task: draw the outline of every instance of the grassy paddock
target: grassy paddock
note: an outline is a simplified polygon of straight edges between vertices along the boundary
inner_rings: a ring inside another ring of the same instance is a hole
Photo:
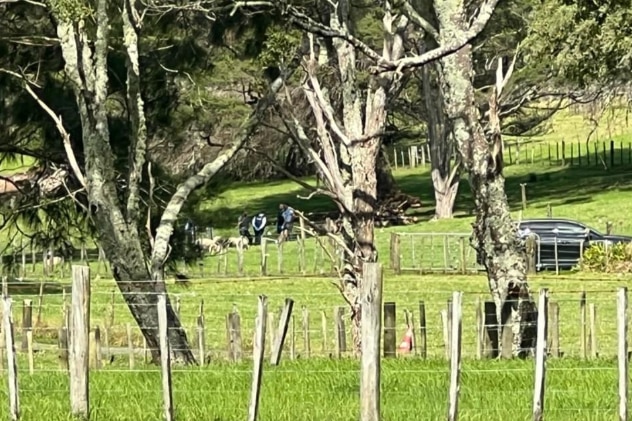
[[[294,310],[295,328],[295,350],[299,356],[305,355],[301,317],[301,311],[304,306],[310,313],[309,330],[312,355],[328,356],[335,351],[333,314],[336,307],[344,304],[329,278],[288,278],[275,279],[193,280],[189,287],[168,285],[172,304],[179,304],[181,320],[192,341],[196,340],[195,326],[200,304],[203,300],[206,326],[205,339],[213,359],[225,359],[228,347],[226,337],[226,315],[236,306],[241,316],[242,340],[245,354],[250,355],[258,294],[268,295],[270,311],[278,317],[285,298],[292,298],[295,302]],[[406,330],[404,310],[411,310],[418,321],[419,302],[424,301],[427,321],[428,355],[441,359],[444,354],[442,327],[440,312],[445,309],[453,291],[463,291],[463,355],[470,357],[475,356],[475,311],[477,298],[488,299],[489,294],[484,276],[429,275],[415,276],[408,275],[394,276],[387,273],[384,283],[384,301],[396,302],[397,308],[397,337],[402,337]],[[550,288],[551,300],[560,303],[560,339],[562,352],[569,357],[580,356],[580,342],[579,301],[581,291],[586,291],[588,302],[595,304],[597,312],[596,329],[599,355],[610,357],[616,355],[616,288],[629,282],[629,278],[620,278],[615,276],[587,279],[576,275],[566,277],[540,276],[530,279],[533,292],[542,287]],[[106,329],[109,346],[127,347],[126,323],[133,325],[135,347],[142,348],[142,338],[112,280],[101,279],[92,282],[91,325],[100,327],[103,337]],[[35,342],[55,344],[58,330],[61,325],[63,296],[58,285],[49,284],[42,305],[41,324],[34,329]],[[15,301],[14,316],[17,326],[21,325],[21,304],[24,299],[33,299],[33,319],[37,318],[38,306],[37,285],[29,291],[24,286],[16,285],[9,290]],[[326,343],[321,325],[323,314],[326,319]],[[114,362],[126,365],[126,358],[118,355]],[[352,343],[349,331],[347,343]]]
[[[279,367],[264,366],[260,419],[266,421],[322,420],[345,421],[357,418],[358,409],[359,365],[355,360],[313,359],[283,362]],[[485,362],[466,360],[462,365],[459,420],[530,420],[534,377],[532,361],[497,361]],[[617,380],[616,361],[609,359],[583,361],[565,359],[548,361],[545,418],[554,421],[615,419],[617,405]],[[251,375],[251,362],[238,364],[217,364],[201,369],[173,370],[174,397],[177,418],[182,421],[212,420],[217,421],[239,421],[246,417]],[[435,420],[445,418],[449,377],[448,362],[435,360],[400,359],[382,361],[382,407],[384,420],[420,419]],[[125,421],[153,421],[161,418],[160,372],[154,367],[131,371],[105,370],[90,374],[92,420]],[[19,379],[23,421],[69,420],[68,378],[61,372],[37,372],[31,376],[22,368]],[[0,417],[7,418],[7,405],[0,405]],[[3,387],[3,401],[6,402],[6,392]],[[20,369],[26,365],[20,360]]]
[[[298,276],[297,243],[291,242],[284,247],[284,273],[276,279],[249,279],[259,273],[259,247],[246,251],[244,278],[213,279],[223,272],[221,258],[206,258],[201,276],[187,288],[171,284],[168,289],[173,303],[179,302],[182,321],[192,340],[199,304],[204,300],[207,344],[213,362],[209,367],[174,371],[175,401],[179,420],[233,421],[245,419],[252,365],[248,362],[229,364],[223,361],[227,348],[224,316],[236,306],[242,317],[242,338],[246,359],[251,349],[257,295],[268,295],[270,311],[278,315],[286,297],[295,299],[295,344],[298,360],[285,358],[280,367],[265,367],[261,412],[261,420],[319,420],[344,421],[358,417],[358,362],[350,359],[335,360],[326,357],[334,350],[332,310],[343,303],[329,279]],[[447,410],[448,365],[445,359],[440,314],[453,290],[463,291],[463,370],[460,407],[462,420],[530,419],[533,383],[533,361],[475,361],[475,304],[477,297],[489,297],[484,276],[414,275],[393,276],[387,272],[384,285],[384,300],[397,303],[397,337],[405,333],[403,309],[413,310],[418,321],[418,301],[425,301],[429,360],[401,358],[383,361],[383,408],[385,420],[444,418]],[[552,301],[560,303],[562,359],[550,359],[547,380],[546,418],[553,421],[614,419],[616,412],[616,287],[629,283],[631,277],[574,275],[536,276],[529,280],[533,290],[550,287]],[[615,232],[632,234],[632,222],[627,213],[632,195],[629,167],[615,157],[616,165],[606,169],[591,158],[592,166],[573,166],[549,163],[548,148],[534,145],[519,164],[506,166],[506,193],[514,216],[545,216],[548,204],[552,207],[554,216],[575,218],[603,230],[607,221],[613,222]],[[103,370],[91,373],[92,420],[155,420],[161,418],[160,376],[154,367],[145,367],[137,357],[137,371],[127,370],[127,357],[119,354]],[[306,192],[290,181],[259,183],[238,183],[222,185],[201,207],[196,219],[202,226],[214,226],[220,235],[234,235],[237,217],[245,208],[251,212],[266,211],[272,223],[279,202],[286,202],[305,212],[333,209],[330,201],[320,197],[305,202],[296,198]],[[377,228],[376,239],[381,261],[386,263],[391,232],[471,232],[472,196],[465,178],[459,189],[453,220],[426,223],[433,215],[434,199],[428,167],[396,170],[395,175],[401,189],[422,199],[423,207],[413,212],[424,222],[413,226]],[[19,355],[20,386],[23,420],[68,420],[68,383],[65,375],[57,371],[57,353],[50,348],[35,355],[35,375],[29,376],[25,356]],[[127,346],[125,326],[130,322],[134,328],[134,347],[143,346],[140,334],[109,275],[101,269],[100,277],[92,282],[91,325],[105,329],[111,346]],[[64,283],[52,282],[45,284],[40,323],[34,330],[36,342],[53,345],[61,323]],[[596,331],[599,359],[580,360],[579,292],[586,291],[589,302],[597,307]],[[531,140],[548,145],[563,139],[575,143],[584,139],[587,131],[581,117],[561,113],[553,122],[553,133]],[[12,285],[10,291],[15,301],[14,318],[19,342],[22,299],[32,299],[37,320],[39,283]],[[305,245],[308,274],[331,268],[313,239]],[[304,305],[309,311],[312,358],[306,359],[299,313]],[[613,136],[619,150],[629,151],[630,131],[620,120]],[[412,261],[412,248],[426,256],[428,250],[408,239],[401,252]],[[270,246],[268,264],[270,273],[277,273],[278,260],[275,246]],[[527,183],[528,207],[522,214],[520,184]],[[231,251],[228,274],[235,276],[237,256]],[[323,313],[327,320],[327,342],[320,325]],[[0,417],[8,418],[6,403],[0,406]],[[41,264],[35,268],[34,279],[41,279]],[[3,166],[4,175],[20,170]],[[608,130],[600,130],[601,141]],[[1,389],[6,401],[6,386]]]

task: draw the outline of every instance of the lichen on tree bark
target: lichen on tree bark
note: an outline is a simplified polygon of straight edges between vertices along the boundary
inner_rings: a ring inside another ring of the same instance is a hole
[[[328,90],[320,85],[318,58],[315,51],[315,38],[311,33],[308,37],[312,47],[310,55],[306,60],[307,72],[303,90],[316,123],[316,149],[296,118],[286,117],[294,125],[294,136],[303,151],[314,160],[321,174],[328,194],[338,205],[342,218],[342,230],[339,239],[345,251],[345,264],[340,270],[339,288],[351,311],[352,329],[355,350],[359,352],[361,343],[360,330],[361,317],[359,293],[362,280],[362,263],[377,261],[374,233],[374,220],[378,197],[378,172],[381,177],[381,188],[391,183],[383,162],[378,162],[387,113],[387,98],[398,81],[393,71],[371,77],[368,88],[361,90],[358,85],[358,64],[356,47],[343,38],[335,37],[331,40],[333,46],[329,58],[330,63],[335,63],[340,92],[340,106],[336,108]],[[402,54],[402,30],[407,22],[406,18],[394,16],[387,5],[384,15],[384,59],[396,61]],[[333,5],[328,24],[331,29],[351,36],[350,5],[349,0],[342,0]]]
[[[461,160],[469,176],[476,212],[476,220],[473,226],[472,244],[479,254],[487,271],[490,291],[496,304],[497,316],[502,329],[511,328],[513,333],[512,355],[524,355],[526,350],[533,347],[532,329],[528,329],[534,309],[528,286],[524,245],[517,234],[517,226],[512,219],[505,192],[505,181],[502,171],[502,165],[495,165],[496,159],[481,126],[479,113],[474,101],[473,74],[471,46],[467,45],[452,55],[442,58],[441,63],[444,81],[442,89],[446,114],[451,123]],[[461,2],[445,2],[438,12],[442,38],[465,32],[468,28],[464,6]],[[510,307],[511,320],[502,320],[503,308]]]
[[[140,76],[138,56],[138,27],[133,16],[138,16],[131,2],[125,1],[122,18],[124,44],[127,55],[127,103],[130,115],[131,137],[129,157],[127,200],[123,201],[118,193],[113,151],[111,147],[106,103],[108,94],[108,76],[107,59],[109,44],[109,20],[106,0],[98,0],[96,10],[96,35],[94,47],[90,47],[90,31],[87,27],[86,14],[68,13],[60,2],[55,9],[57,30],[65,66],[65,73],[72,83],[81,121],[87,197],[93,221],[98,228],[98,241],[104,250],[119,288],[134,317],[146,339],[154,360],[158,360],[159,352],[157,294],[167,292],[162,269],[168,255],[169,242],[177,217],[184,202],[192,191],[209,181],[234,155],[245,143],[256,129],[284,82],[298,66],[298,57],[293,61],[277,80],[272,81],[268,93],[257,105],[251,115],[246,118],[240,132],[231,145],[219,154],[215,160],[204,165],[202,169],[179,185],[164,211],[154,240],[152,254],[148,257],[140,236],[139,185],[146,156],[146,131],[143,99],[140,94]],[[186,334],[167,298],[168,339],[174,360],[186,364],[195,363]]]

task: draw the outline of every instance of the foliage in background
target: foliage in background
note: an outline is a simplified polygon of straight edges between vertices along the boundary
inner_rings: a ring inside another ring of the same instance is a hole
[[[591,88],[598,84],[626,82],[630,80],[630,69],[632,65],[632,12],[629,1],[622,0],[604,1],[546,0],[533,10],[533,18],[527,44],[530,60],[539,61],[554,72],[559,77],[564,79],[567,85],[582,88]]]
[[[582,270],[590,272],[613,273],[632,273],[632,243],[619,243],[614,245],[596,244],[588,248],[584,253],[580,266]]]

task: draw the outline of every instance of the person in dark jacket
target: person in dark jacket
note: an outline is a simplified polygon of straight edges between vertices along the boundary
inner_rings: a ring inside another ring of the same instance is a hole
[[[259,244],[264,233],[265,228],[267,224],[267,219],[264,213],[261,212],[255,216],[252,220],[252,224],[254,232],[254,238],[255,244]]]
[[[282,233],[285,220],[284,215],[284,209],[280,206],[279,209],[277,216],[276,229],[277,227],[277,234],[281,234]]]
[[[247,212],[244,211],[242,215],[239,217],[238,222],[238,226],[239,234],[240,236],[248,238],[249,244],[252,244],[252,237],[249,231],[249,226],[250,226]]]

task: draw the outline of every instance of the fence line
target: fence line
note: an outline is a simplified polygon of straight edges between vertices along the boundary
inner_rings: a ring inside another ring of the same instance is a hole
[[[389,244],[389,266],[396,274],[409,273],[417,273],[422,274],[435,272],[469,274],[483,271],[484,267],[478,261],[475,249],[470,244],[471,233],[392,232]],[[540,269],[549,269],[559,275],[561,270],[581,265],[581,257],[589,242],[585,240],[573,240],[578,252],[580,259],[576,264],[572,264],[560,257],[561,242],[555,236],[553,240],[553,252],[552,261],[548,262],[542,260],[541,250],[542,240],[535,234],[532,238],[527,237],[526,242],[533,241],[532,245],[527,244],[527,261],[528,271],[532,273]],[[608,243],[604,243],[605,252],[604,259],[606,262],[612,253],[612,248]],[[606,231],[609,235],[613,225],[608,221]],[[551,245],[549,241],[545,244]]]
[[[337,273],[336,266],[340,265],[342,250],[338,244],[323,237],[317,238],[311,235],[303,237],[293,235],[292,240],[276,244],[275,240],[269,237],[264,237],[261,244],[251,245],[245,249],[228,247],[217,254],[203,254],[203,258],[188,266],[179,261],[178,268],[179,272],[190,278],[249,276],[263,277],[288,275],[315,276],[329,276]],[[102,253],[98,252],[93,253],[78,251],[74,254],[72,259],[64,260],[58,257],[51,259],[34,257],[24,249],[18,254],[9,254],[2,257],[4,273],[16,278],[25,278],[30,276],[57,277],[64,278],[70,274],[70,267],[74,264],[89,265],[95,273],[101,276],[111,276],[109,264]]]
[[[531,142],[505,141],[503,154],[505,166],[520,165],[529,165],[543,162],[550,166],[593,167],[606,169],[632,164],[632,142],[628,141],[602,140],[592,140],[588,142],[577,140],[561,140],[557,142]],[[431,157],[429,144],[425,143],[406,146],[399,146],[393,147],[389,157],[391,164],[395,169],[423,167],[430,165]]]
[[[428,313],[428,303],[419,301],[418,312],[403,309],[404,318],[399,320],[396,302],[382,302],[380,289],[382,272],[380,264],[368,263],[364,268],[366,288],[363,292],[363,315],[362,322],[364,351],[360,370],[362,378],[360,395],[363,420],[378,420],[380,412],[380,361],[416,358],[436,361],[444,352],[429,353],[429,342],[441,343],[451,364],[436,368],[414,367],[388,368],[387,373],[450,373],[449,393],[446,405],[450,420],[456,421],[460,413],[462,372],[461,351],[471,346],[465,332],[476,332],[476,359],[512,357],[504,350],[513,346],[499,337],[494,303],[476,299],[474,309],[461,291],[452,293],[440,312],[442,328],[429,324],[440,319]],[[70,343],[65,344],[60,334],[59,370],[34,370],[34,345],[20,348],[16,353],[11,299],[4,288],[2,326],[9,365],[9,410],[15,420],[20,418],[20,393],[17,368],[14,356],[28,354],[30,376],[52,371],[67,372],[70,378],[70,413],[88,419],[94,408],[90,407],[89,378],[93,372],[123,372],[103,364],[111,350],[109,344],[101,343],[101,333],[107,338],[109,326],[90,328],[96,303],[91,293],[89,268],[74,266],[73,271],[72,303],[63,305],[59,331],[67,330]],[[548,367],[549,362],[564,361],[559,342],[574,342],[560,334],[560,303],[549,299],[557,296],[540,289],[536,347],[535,382],[530,392],[533,396],[533,419],[541,420],[547,412],[544,400],[546,394],[555,394],[563,391],[545,390],[545,374],[569,371],[618,372],[618,412],[622,420],[627,418],[628,384],[628,313],[627,288],[620,288],[610,298],[595,300],[584,291],[578,298],[580,317],[574,328],[580,331],[580,359],[587,361],[608,358],[608,353],[595,351],[598,320],[596,303],[609,304],[608,310],[617,316],[615,324],[609,319],[603,326],[616,330],[617,335],[603,335],[604,341],[614,338],[613,348],[618,360],[617,366]],[[243,360],[246,355],[252,355],[255,370],[231,370],[225,373],[252,375],[248,420],[256,421],[259,411],[260,390],[267,377],[261,361],[267,356],[274,366],[282,362],[281,353],[285,351],[285,360],[305,359],[315,354],[311,348],[309,312],[305,305],[295,317],[293,309],[297,307],[293,299],[286,297],[278,321],[267,308],[268,297],[258,296],[257,317],[253,325],[255,331],[246,333],[245,312],[235,306],[225,317],[213,318],[202,303],[195,305],[197,328],[205,331],[208,322],[225,320],[227,342],[222,347],[226,348],[233,362]],[[168,300],[165,292],[158,292],[157,297],[158,325],[161,362],[163,414],[165,419],[176,420],[177,404],[172,374],[182,372],[195,373],[192,369],[173,368],[169,358],[182,350],[171,348],[167,339],[173,324],[167,317]],[[346,308],[338,306],[333,311],[332,323],[328,323],[327,312],[320,313],[325,325],[322,340],[325,351],[327,330],[332,330],[336,357],[356,357],[353,337],[347,342],[351,323],[345,316]],[[37,333],[37,326],[32,325],[32,300],[22,300],[21,334]],[[226,370],[215,357],[208,361],[205,346],[200,344],[196,358],[205,372]],[[494,372],[533,373],[533,367],[491,367],[465,370],[468,374],[482,374]],[[156,372],[156,369],[134,369],[134,344],[125,349],[129,354],[129,372]],[[275,376],[306,373],[298,367],[273,371]],[[329,368],[317,369],[307,366],[310,373],[341,375],[339,370]],[[294,318],[302,316],[302,332],[296,333]],[[198,338],[199,343],[217,344],[202,333]],[[254,353],[246,353],[251,338],[256,338]],[[108,393],[128,394],[124,389],[109,389]],[[397,330],[404,327],[404,339],[400,342]],[[300,355],[296,352],[299,339],[303,338]],[[145,345],[142,349],[146,356],[152,351]],[[300,393],[304,398],[315,393]],[[267,353],[265,343],[271,344]],[[12,383],[16,393],[10,392]]]
[[[344,357],[353,356],[351,327],[348,308],[337,305],[328,309],[320,307],[316,310],[286,297],[283,309],[267,311],[273,326],[278,317],[279,327],[269,331],[271,364],[278,364],[283,349],[291,359],[329,356]],[[553,359],[573,355],[582,359],[594,359],[615,354],[615,328],[612,322],[615,310],[614,291],[607,291],[608,297],[582,291],[570,300],[569,293],[553,293],[549,306],[550,329],[549,334],[551,346],[547,349]],[[182,327],[168,327],[169,331],[183,329],[187,334],[200,361],[226,360],[236,362],[251,354],[255,323],[250,317],[253,308],[226,305],[223,309],[218,305],[209,310],[202,300],[183,300],[171,293],[170,300],[182,322]],[[385,356],[417,356],[423,358],[449,358],[451,350],[451,335],[447,323],[453,319],[450,299],[445,298],[443,306],[441,300],[421,300],[414,306],[389,302],[384,304],[384,341],[381,348]],[[154,329],[156,326],[131,326],[127,310],[122,303],[108,303],[105,312],[102,301],[93,311],[91,328],[88,334],[91,352],[90,365],[96,368],[104,366],[103,362],[127,357],[130,369],[135,369],[135,357],[141,353],[148,360],[152,350],[145,342],[140,329]],[[21,301],[22,315],[18,340],[23,340],[28,334],[35,343],[19,348],[19,355],[28,355],[29,367],[33,367],[42,351],[55,351],[59,355],[60,369],[66,369],[69,357],[67,340],[62,332],[72,330],[69,324],[70,305],[66,302],[48,305],[45,318],[31,318],[34,300],[25,299]],[[470,359],[496,358],[499,353],[499,344],[494,332],[498,331],[495,303],[481,299],[479,294],[466,294],[463,303],[465,334],[461,337],[463,357]],[[399,338],[412,337],[410,349],[403,353],[398,352]],[[46,344],[49,338],[55,338],[58,345]],[[299,314],[294,315],[292,310],[295,306],[301,309]],[[91,294],[94,302],[99,294]]]

